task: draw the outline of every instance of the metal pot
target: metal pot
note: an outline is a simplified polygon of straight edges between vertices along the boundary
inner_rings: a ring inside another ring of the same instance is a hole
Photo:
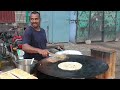
[[[32,65],[31,63],[32,59],[25,59],[21,60],[18,60],[17,64],[18,62],[17,68],[18,66],[18,68],[23,70],[29,73],[31,72],[31,71],[34,67],[37,62],[35,61],[34,60]]]

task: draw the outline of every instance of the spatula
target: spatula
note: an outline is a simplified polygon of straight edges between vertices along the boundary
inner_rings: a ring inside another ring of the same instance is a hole
[[[50,53],[49,56],[54,58],[58,60],[63,60],[69,57],[65,56],[67,55],[61,54],[63,55],[59,55],[52,53]]]

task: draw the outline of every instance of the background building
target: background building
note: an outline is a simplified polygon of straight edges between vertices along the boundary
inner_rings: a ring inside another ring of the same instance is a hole
[[[42,19],[41,24],[42,28],[44,28],[46,32],[48,41],[50,43],[67,42],[71,42],[76,43],[85,42],[86,40],[97,41],[118,41],[120,38],[120,11],[38,11],[41,13],[41,17]],[[0,31],[3,31],[7,30],[12,26],[18,25],[19,26],[22,28],[27,25],[29,25],[29,16],[31,12],[32,11],[0,11]]]

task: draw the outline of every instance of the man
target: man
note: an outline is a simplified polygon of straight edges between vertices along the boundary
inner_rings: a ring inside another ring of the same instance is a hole
[[[46,57],[48,57],[49,53],[50,52],[46,49],[50,48],[54,48],[56,47],[60,48],[59,45],[55,46],[47,46],[47,42],[45,30],[44,29],[40,27],[41,18],[40,17],[40,13],[35,11],[31,13],[30,18],[31,25],[28,27],[26,29],[24,33],[23,40],[23,44],[22,48],[25,52],[24,58],[29,59],[35,58],[33,59],[38,60],[40,60]]]
[[[50,52],[46,49],[51,48],[61,48],[59,47],[63,48],[63,45],[62,47],[58,45],[57,46],[55,45],[47,46],[47,42],[45,30],[44,29],[40,27],[41,17],[40,19],[40,14],[39,12],[35,12],[35,11],[31,13],[30,18],[31,25],[26,28],[24,32],[23,39],[23,44],[22,48],[24,52],[25,50],[24,58],[26,59],[30,59],[34,58],[34,59],[39,61],[40,60],[46,57],[48,57],[48,56]],[[36,76],[41,79],[47,78],[47,77],[51,78],[50,77],[41,73],[36,69],[36,71],[32,71],[33,72],[37,73]],[[37,64],[34,68],[34,70],[35,70],[35,69],[37,66]]]

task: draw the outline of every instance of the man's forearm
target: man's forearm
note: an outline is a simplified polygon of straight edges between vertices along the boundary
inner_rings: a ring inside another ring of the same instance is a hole
[[[38,49],[40,48],[35,48],[27,44],[23,44],[22,48],[23,50],[24,51],[28,53],[38,53]]]

